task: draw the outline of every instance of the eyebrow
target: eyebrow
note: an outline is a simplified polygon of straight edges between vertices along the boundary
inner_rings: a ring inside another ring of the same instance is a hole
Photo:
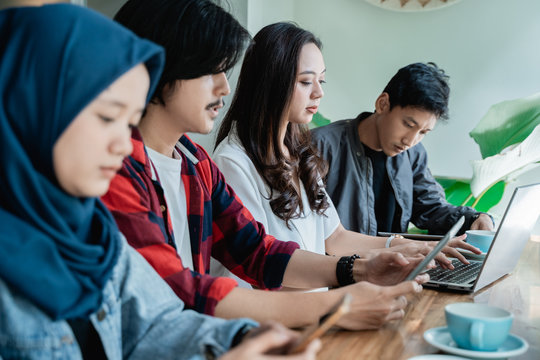
[[[304,71],[298,74],[298,75],[302,75],[307,74],[316,75],[316,72],[315,71],[307,70],[308,71]],[[320,73],[322,74],[326,72],[326,69],[325,69]]]
[[[122,108],[120,109],[124,109],[127,107],[126,104],[116,100],[103,98],[99,98],[98,101],[101,103],[112,106]],[[144,109],[145,108],[142,108],[137,110],[137,113],[142,113]]]
[[[417,126],[419,126],[418,122],[413,118],[411,117],[404,117],[404,120],[410,121],[414,123]],[[428,129],[422,129],[426,131],[430,131],[433,129],[429,128],[426,128]]]

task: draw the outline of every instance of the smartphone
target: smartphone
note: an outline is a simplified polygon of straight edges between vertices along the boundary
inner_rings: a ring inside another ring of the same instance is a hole
[[[335,305],[324,315],[320,318],[318,324],[307,329],[296,342],[288,353],[293,354],[302,352],[312,340],[320,337],[330,329],[341,317],[349,312],[352,299],[352,295],[346,293],[340,301]]]

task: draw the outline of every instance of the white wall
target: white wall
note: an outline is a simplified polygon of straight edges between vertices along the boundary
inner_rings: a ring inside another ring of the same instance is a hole
[[[323,52],[327,67],[326,95],[321,106],[321,113],[335,120],[354,116],[361,111],[373,109],[373,102],[397,69],[409,63],[419,61],[434,61],[449,74],[451,83],[450,118],[448,124],[438,124],[438,128],[423,141],[430,155],[430,167],[436,175],[470,177],[472,173],[468,160],[481,158],[478,146],[467,134],[492,104],[505,100],[526,96],[540,91],[540,0],[465,0],[444,9],[426,12],[402,13],[380,9],[360,0],[296,0],[294,18],[300,25],[316,33],[324,43]]]

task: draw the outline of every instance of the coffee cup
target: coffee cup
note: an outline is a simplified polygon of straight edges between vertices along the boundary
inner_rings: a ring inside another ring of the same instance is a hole
[[[448,329],[457,346],[464,349],[480,351],[495,351],[504,343],[508,336],[513,320],[513,315],[504,309],[483,304],[471,303],[456,303],[445,306],[445,313]]]
[[[466,230],[466,235],[467,233],[466,242],[480,249],[484,254],[488,251],[495,235],[495,231],[481,230]]]

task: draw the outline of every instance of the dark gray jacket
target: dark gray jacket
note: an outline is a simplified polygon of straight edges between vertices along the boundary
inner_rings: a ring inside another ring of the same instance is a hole
[[[329,163],[329,170],[326,180],[326,189],[336,207],[342,223],[346,229],[372,235],[377,235],[377,226],[374,208],[374,196],[372,188],[373,171],[371,161],[365,154],[363,145],[360,141],[357,129],[358,123],[368,115],[364,113],[353,119],[338,121],[312,131],[313,140],[324,158]],[[426,229],[432,234],[444,234],[464,214],[466,218],[466,222],[461,231],[468,229],[479,213],[470,207],[454,206],[446,201],[444,191],[432,176],[427,164],[427,154],[423,145],[419,144],[393,157],[389,157],[386,165],[388,174],[397,202],[397,214],[401,213],[400,228],[395,231],[406,232],[409,222],[422,229]]]

